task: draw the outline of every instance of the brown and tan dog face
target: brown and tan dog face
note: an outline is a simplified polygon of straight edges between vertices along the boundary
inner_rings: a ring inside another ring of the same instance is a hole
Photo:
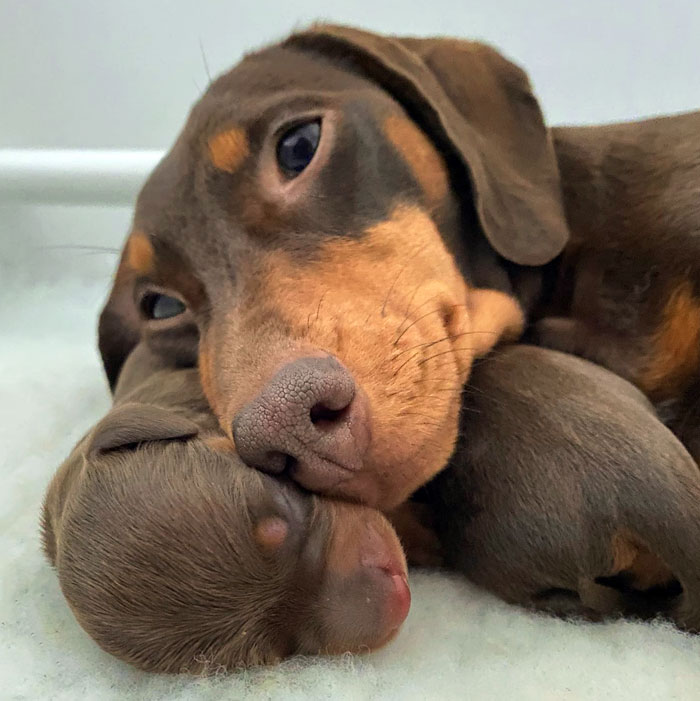
[[[381,514],[368,508],[314,497],[288,481],[266,476],[243,465],[225,437],[208,429],[200,433],[199,408],[192,409],[185,400],[174,409],[132,401],[133,397],[113,410],[77,448],[52,481],[45,503],[43,523],[45,550],[57,570],[61,587],[78,621],[103,649],[148,671],[199,673],[203,671],[271,663],[293,654],[327,654],[374,649],[391,640],[406,617],[410,603],[405,560],[395,532]],[[199,383],[195,370],[153,375],[149,393],[165,384],[173,394],[196,396]]]
[[[560,251],[566,236],[557,193],[556,166],[540,115],[521,72],[488,48],[467,42],[435,43],[445,56],[425,46],[337,28],[321,28],[251,56],[214,83],[194,109],[180,138],[144,186],[112,294],[100,322],[100,345],[110,381],[114,383],[126,354],[141,339],[176,364],[199,364],[203,388],[220,423],[247,464],[275,474],[285,470],[306,488],[387,508],[397,504],[445,464],[454,447],[461,390],[473,360],[504,337],[518,335],[522,322],[519,305],[502,293],[471,288],[464,280],[465,239],[460,232],[473,207],[489,241],[504,256],[529,264],[549,260]],[[457,54],[478,105],[463,104],[458,85],[440,87],[437,77]],[[460,199],[453,192],[453,178],[459,180]]]

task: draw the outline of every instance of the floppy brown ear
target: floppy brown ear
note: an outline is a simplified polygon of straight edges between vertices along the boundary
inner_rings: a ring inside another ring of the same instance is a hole
[[[569,237],[561,197],[558,167],[551,139],[525,73],[490,47],[479,43],[452,39],[430,38],[422,39],[389,37],[341,26],[319,25],[287,39],[286,46],[313,50],[345,60],[350,59],[369,77],[389,92],[442,150],[457,157],[470,176],[471,187],[465,182],[461,196],[472,198],[483,230],[492,247],[505,258],[521,265],[541,265],[550,261],[562,251]]]
[[[125,264],[126,247],[116,274],[111,292],[100,315],[98,327],[98,345],[110,389],[114,391],[122,367],[126,359],[140,340],[139,315],[133,296],[133,275]]]
[[[196,423],[171,411],[153,405],[138,403],[125,403],[113,409],[94,428],[87,443],[85,451],[87,455],[106,452],[149,441],[170,440],[189,438],[198,434],[199,428]]]

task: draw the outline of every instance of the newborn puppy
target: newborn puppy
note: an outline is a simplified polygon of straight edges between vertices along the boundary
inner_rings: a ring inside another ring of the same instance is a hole
[[[79,623],[103,649],[145,670],[162,672],[203,671],[271,663],[293,654],[335,653],[373,649],[391,639],[407,615],[410,601],[404,555],[393,529],[381,514],[370,509],[315,497],[282,480],[266,476],[243,465],[218,427],[202,396],[197,370],[155,370],[145,350],[136,350],[120,382],[114,408],[78,445],[54,477],[45,500],[42,525],[45,551],[57,571],[61,588]]]
[[[522,345],[510,346],[478,365],[465,395],[461,442],[450,467],[425,488],[423,496],[432,508],[445,562],[509,602],[545,609],[558,614],[596,618],[625,610],[633,599],[604,584],[611,577],[624,578],[630,588],[646,590],[679,581],[684,591],[673,603],[669,616],[682,628],[700,632],[700,477],[698,467],[676,437],[657,419],[648,400],[629,383],[599,366],[555,351]]]

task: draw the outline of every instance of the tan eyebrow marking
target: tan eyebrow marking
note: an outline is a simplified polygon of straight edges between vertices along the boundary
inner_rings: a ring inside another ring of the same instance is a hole
[[[236,171],[243,161],[249,154],[249,149],[248,140],[245,132],[241,127],[236,127],[220,133],[214,136],[209,140],[208,145],[209,156],[214,166],[218,169],[227,172],[232,173]]]
[[[144,275],[148,274],[153,270],[154,256],[154,249],[152,244],[146,234],[140,231],[134,231],[128,239],[126,260],[129,267],[138,273]]]

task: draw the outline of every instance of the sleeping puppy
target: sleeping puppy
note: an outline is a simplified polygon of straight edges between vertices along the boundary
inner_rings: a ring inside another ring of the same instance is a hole
[[[573,356],[530,346],[518,345],[506,348],[478,365],[466,394],[460,445],[451,466],[428,485],[422,496],[433,511],[445,562],[509,602],[544,609],[563,615],[580,615],[593,618],[625,611],[633,598],[600,583],[623,578],[628,588],[639,590],[668,587],[677,578],[684,590],[670,609],[670,617],[682,628],[700,632],[700,477],[697,466],[675,436],[657,419],[649,402],[635,387],[606,370]]]
[[[45,551],[57,571],[61,588],[79,623],[104,650],[143,669],[161,672],[192,672],[270,663],[293,654],[337,653],[377,648],[392,638],[407,615],[410,601],[404,555],[393,529],[382,515],[370,509],[311,496],[290,482],[263,475],[244,466],[220,431],[202,395],[197,370],[157,370],[144,348],[138,348],[125,366],[113,410],[79,443],[54,477],[45,500],[42,525]]]

